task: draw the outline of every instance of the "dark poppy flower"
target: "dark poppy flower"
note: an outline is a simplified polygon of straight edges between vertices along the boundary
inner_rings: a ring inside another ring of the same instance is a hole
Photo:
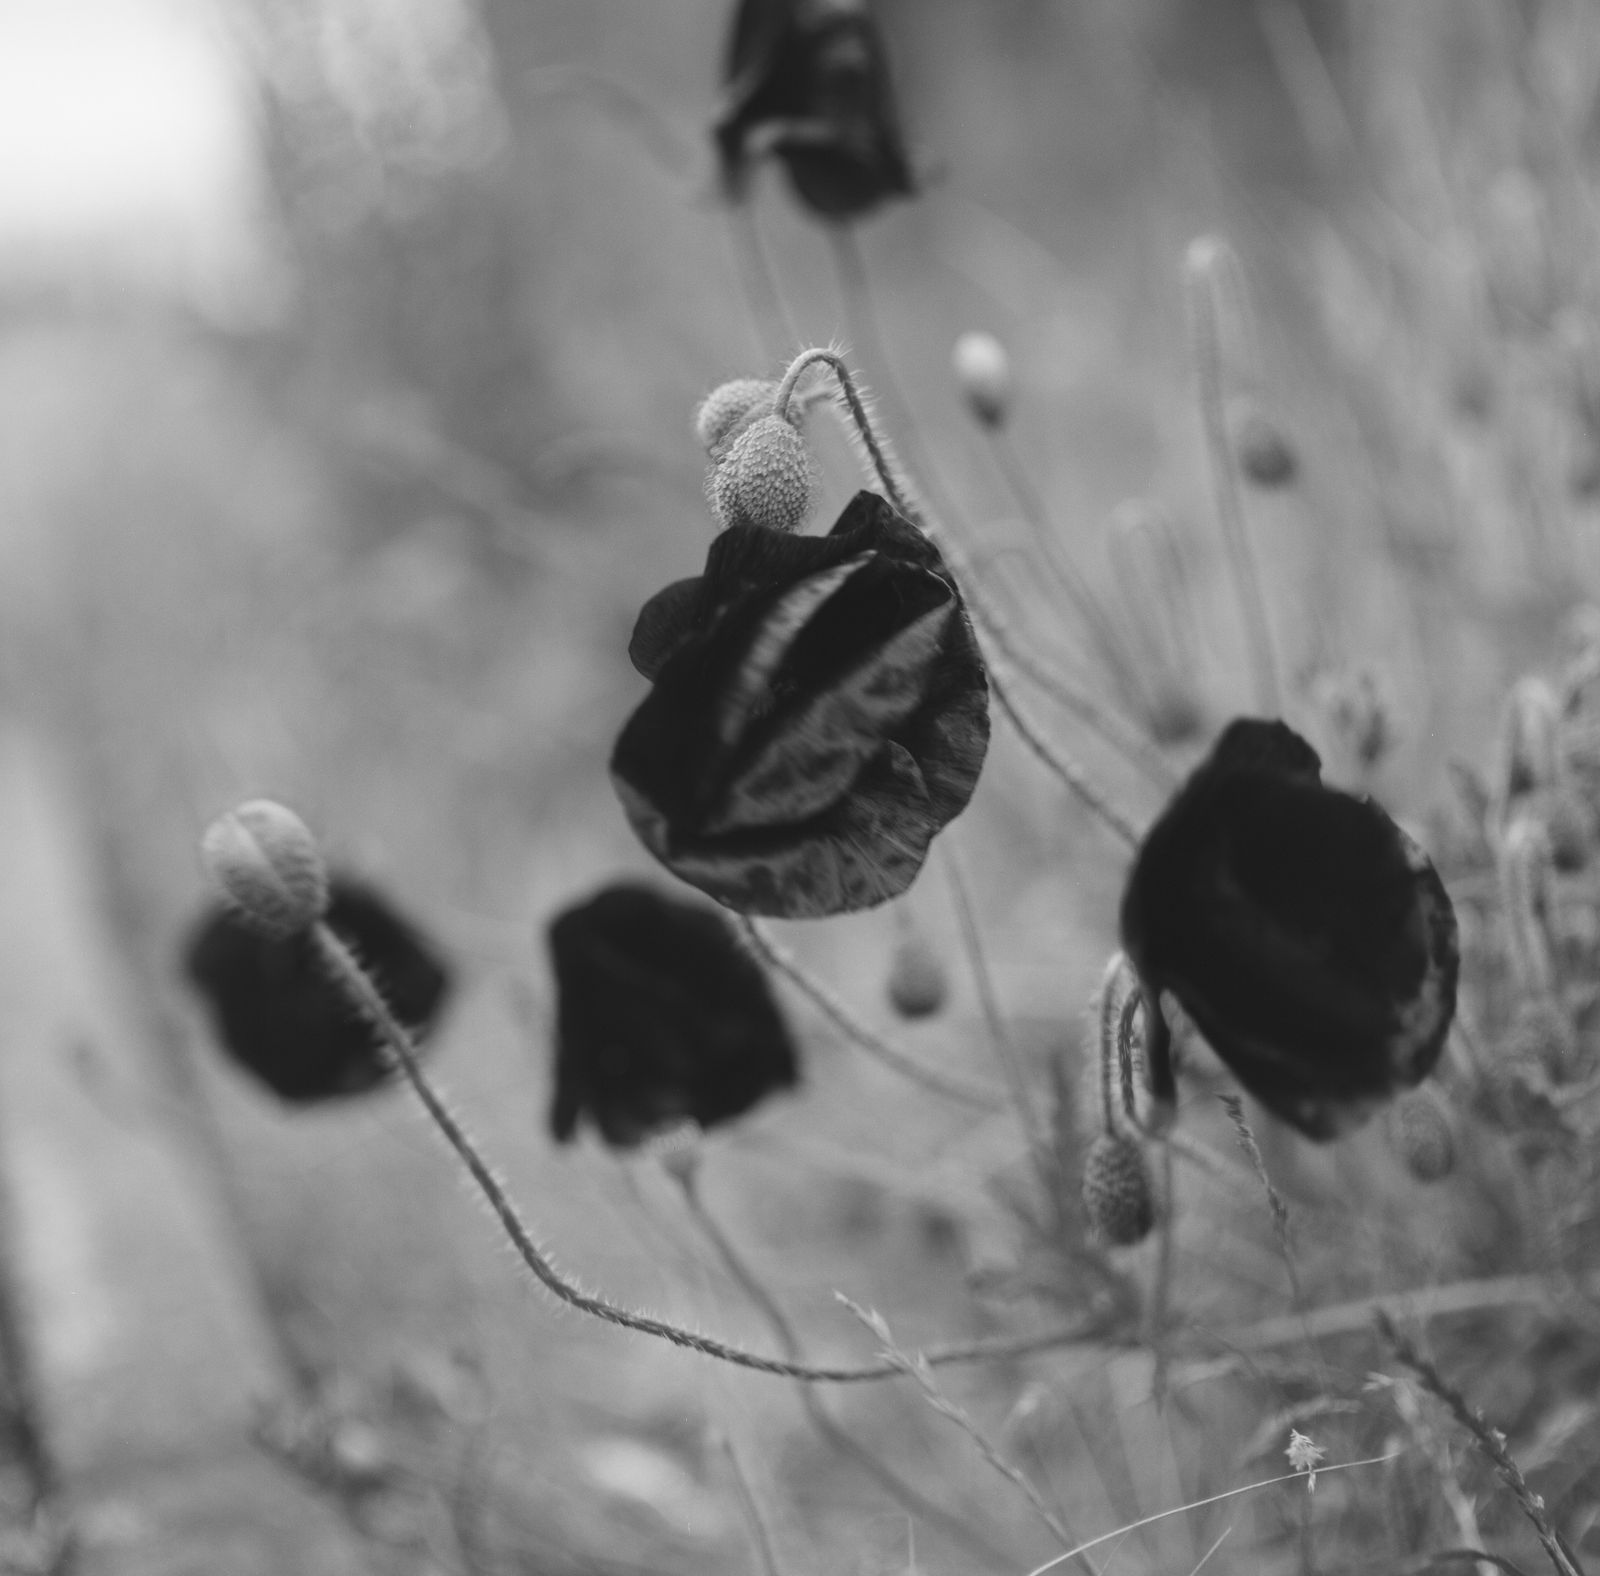
[[[390,1077],[390,1064],[379,1035],[327,976],[308,931],[284,937],[264,936],[226,904],[217,903],[203,917],[186,944],[185,973],[207,1003],[223,1051],[290,1104],[305,1104],[367,1092]],[[334,876],[325,921],[360,958],[399,1020],[420,1040],[431,1031],[449,990],[449,971],[428,943],[374,890],[353,880]]]
[[[550,1114],[552,1135],[561,1143],[571,1139],[582,1116],[592,1121],[608,1144],[625,1148],[687,1120],[707,1128],[740,1117],[768,1094],[797,1083],[796,1052],[763,973],[717,911],[667,898],[644,884],[618,883],[556,916],[547,933],[558,989],[556,1084]]]
[[[703,575],[668,587],[644,606],[629,653],[654,687],[623,729],[610,764],[628,818],[649,851],[678,876],[737,912],[810,918],[866,908],[899,894],[914,880],[934,835],[965,807],[978,781],[988,742],[987,679],[965,608],[938,551],[880,496],[858,493],[826,537],[791,535],[749,526],[731,526],[713,541]]]
[[[1456,917],[1442,882],[1422,849],[1373,801],[1322,785],[1317,752],[1283,723],[1241,719],[1233,722],[1146,835],[1130,873],[1121,908],[1122,945],[1141,979],[1146,1002],[1152,1088],[1164,1099],[1173,1093],[1168,1030],[1155,1003],[1169,993],[1245,1088],[1280,1118],[1315,1140],[1327,1140],[1360,1123],[1383,1101],[1424,1079],[1440,1057],[1455,1008],[1459,956]]]
[[[882,38],[865,0],[739,0],[724,73],[725,98],[714,128],[724,187],[731,198],[742,196],[751,166],[765,153],[779,158],[799,199],[824,220],[855,219],[889,198],[913,195],[915,184],[903,144]]]

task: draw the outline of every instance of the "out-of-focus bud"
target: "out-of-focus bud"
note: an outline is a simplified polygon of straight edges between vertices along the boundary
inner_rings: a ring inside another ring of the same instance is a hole
[[[893,1010],[903,1018],[914,1020],[934,1015],[943,1007],[948,996],[948,982],[946,972],[937,953],[924,936],[913,933],[905,936],[897,943],[891,962],[887,986],[888,997]]]
[[[1396,1105],[1394,1115],[1394,1139],[1398,1153],[1409,1173],[1419,1182],[1430,1183],[1442,1180],[1453,1171],[1455,1163],[1455,1143],[1449,1121],[1435,1100],[1425,1092],[1404,1096]]]
[[[997,428],[1006,422],[1014,389],[1009,355],[998,338],[986,331],[968,331],[956,340],[952,354],[952,365],[959,389],[971,412],[985,426]]]
[[[1246,400],[1236,408],[1231,425],[1234,446],[1241,473],[1250,481],[1265,490],[1289,486],[1298,474],[1298,460],[1295,450],[1283,428],[1266,414],[1254,400]]]
[[[771,413],[778,386],[774,379],[738,378],[721,384],[703,400],[696,413],[695,430],[699,440],[713,461],[722,459],[733,440],[745,426],[758,417]]]
[[[1141,1149],[1135,1141],[1124,1133],[1102,1133],[1091,1145],[1086,1156],[1083,1183],[1083,1200],[1091,1231],[1098,1240],[1115,1247],[1133,1246],[1144,1239],[1154,1227],[1155,1213],[1150,1180]]]
[[[265,799],[248,801],[217,818],[202,836],[202,855],[210,876],[230,907],[259,934],[282,939],[311,928],[327,911],[329,899],[328,875],[320,850],[305,823],[284,805]]]

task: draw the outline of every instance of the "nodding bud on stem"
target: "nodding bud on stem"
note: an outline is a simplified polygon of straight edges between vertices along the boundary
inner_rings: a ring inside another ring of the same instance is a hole
[[[753,419],[772,413],[778,385],[774,379],[740,378],[723,383],[704,399],[696,413],[695,428],[699,440],[713,461],[721,461],[734,439]]]
[[[1536,677],[1525,677],[1512,688],[1503,718],[1494,794],[1503,818],[1508,806],[1525,795],[1553,786],[1558,777],[1560,706],[1554,690],[1545,680]]]
[[[208,871],[223,897],[254,930],[267,937],[285,938],[311,928],[325,913],[329,902],[328,874],[320,851],[306,824],[285,806],[265,799],[249,801],[215,819],[202,838],[202,855]]]
[[[816,478],[810,451],[798,428],[785,416],[768,413],[748,423],[731,442],[709,476],[708,493],[713,510],[726,527],[745,525],[787,532],[798,530],[812,507]]]
[[[1003,424],[1009,413],[1013,389],[1010,359],[1004,346],[993,334],[982,331],[971,331],[960,335],[953,348],[952,364],[958,387],[970,410],[983,425],[996,428]]]
[[[1148,1235],[1155,1223],[1155,1211],[1150,1180],[1141,1148],[1131,1137],[1123,1133],[1099,1135],[1087,1152],[1083,1180],[1083,1201],[1093,1237],[1113,1247],[1134,1246]]]

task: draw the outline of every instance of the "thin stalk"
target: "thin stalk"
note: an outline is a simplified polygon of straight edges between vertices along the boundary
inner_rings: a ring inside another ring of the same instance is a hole
[[[767,965],[788,979],[851,1043],[895,1072],[943,1096],[988,1111],[1002,1110],[1002,1101],[986,1086],[929,1069],[857,1018],[824,982],[812,975],[792,954],[779,945],[757,920],[741,915],[738,922],[750,945]]]
[[[1534,1528],[1539,1541],[1558,1576],[1583,1576],[1583,1571],[1546,1514],[1543,1499],[1531,1491],[1517,1463],[1508,1450],[1504,1433],[1488,1424],[1480,1411],[1469,1404],[1461,1392],[1451,1385],[1381,1308],[1374,1316],[1376,1328],[1399,1362],[1414,1374],[1426,1390],[1442,1402],[1494,1466]]]
[[[812,1387],[801,1384],[798,1395],[812,1427],[826,1443],[861,1469],[907,1512],[928,1522],[983,1560],[1003,1565],[1009,1563],[1005,1553],[968,1528],[965,1522],[926,1498],[838,1422]],[[697,1163],[668,1169],[682,1191],[688,1210],[726,1272],[767,1322],[785,1353],[796,1362],[803,1358],[803,1347],[796,1329],[786,1312],[707,1208],[699,1190]]]
[[[775,1541],[766,1516],[755,1494],[731,1436],[724,1430],[718,1429],[718,1442],[727,1461],[736,1492],[759,1559],[762,1576],[783,1576],[782,1567],[777,1557]],[[807,1389],[803,1393],[809,1396],[811,1392]]]
[[[396,1018],[349,948],[326,924],[318,923],[311,933],[329,977],[379,1033],[402,1076],[439,1132],[460,1160],[530,1275],[558,1301],[600,1320],[742,1368],[808,1382],[850,1382],[893,1378],[903,1370],[892,1362],[846,1367],[821,1367],[760,1355],[656,1318],[623,1308],[603,1297],[587,1294],[565,1278],[537,1245],[525,1221],[474,1142],[421,1065],[411,1035]],[[928,1351],[923,1357],[932,1365],[1008,1357],[1093,1339],[1093,1329],[1083,1327],[994,1340],[957,1343]]]
[[[1257,703],[1265,715],[1275,717],[1282,711],[1278,667],[1260,572],[1249,540],[1235,462],[1227,431],[1223,389],[1220,302],[1225,286],[1222,276],[1230,257],[1224,242],[1208,236],[1191,244],[1185,270],[1192,350],[1198,381],[1200,406],[1215,506],[1249,648]]]
[[[948,838],[944,846],[946,869],[964,945],[975,984],[989,1045],[1008,1087],[1009,1094],[1046,1198],[1054,1191],[1048,1165],[1049,1138],[1028,1091],[1026,1077],[1004,1019],[962,861],[953,844]]]
[[[764,358],[772,362],[789,353],[800,338],[788,310],[754,213],[749,204],[733,204],[728,207],[728,223],[747,314],[755,337]]]

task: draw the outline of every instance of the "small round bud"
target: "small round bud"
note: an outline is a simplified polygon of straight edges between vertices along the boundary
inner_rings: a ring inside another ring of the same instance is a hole
[[[1404,1165],[1413,1178],[1422,1183],[1438,1182],[1449,1175],[1455,1166],[1455,1144],[1449,1121],[1434,1099],[1427,1094],[1407,1095],[1397,1102],[1394,1115],[1394,1142]]]
[[[202,838],[202,855],[209,874],[228,903],[261,935],[282,939],[310,928],[324,915],[329,903],[328,877],[323,858],[310,831],[299,817],[278,802],[253,799],[215,819]]]
[[[708,490],[712,507],[725,526],[746,525],[781,531],[794,531],[802,524],[812,505],[815,477],[809,449],[795,425],[774,413],[756,418],[739,434],[710,475]]]
[[[1234,445],[1240,468],[1244,476],[1259,487],[1271,489],[1287,486],[1294,480],[1298,470],[1297,456],[1285,432],[1256,406],[1251,403],[1241,411],[1234,421]]]
[[[994,335],[983,331],[971,331],[960,335],[953,348],[952,365],[958,386],[970,410],[981,423],[990,427],[1000,427],[1009,413],[1013,389],[1010,359],[1005,347]]]
[[[1596,829],[1594,812],[1587,801],[1573,789],[1559,785],[1549,791],[1541,814],[1550,846],[1552,864],[1557,871],[1570,874],[1586,868],[1594,847]]]
[[[713,459],[720,459],[737,433],[754,418],[771,413],[778,386],[776,382],[768,379],[740,378],[723,383],[704,399],[696,413],[695,430],[700,442]]]
[[[1569,1079],[1579,1062],[1580,1048],[1570,1017],[1550,999],[1534,998],[1522,1002],[1511,1024],[1504,1046],[1504,1056],[1512,1066],[1537,1073],[1553,1083],[1559,1084]]]
[[[889,1004],[899,1016],[911,1020],[929,1017],[940,1011],[948,998],[948,981],[942,962],[933,947],[920,935],[910,934],[897,943],[891,962],[887,985]]]
[[[1083,1180],[1083,1200],[1092,1235],[1109,1246],[1131,1246],[1143,1240],[1153,1228],[1155,1217],[1151,1186],[1142,1151],[1127,1135],[1103,1133],[1093,1141],[1086,1158]]]

